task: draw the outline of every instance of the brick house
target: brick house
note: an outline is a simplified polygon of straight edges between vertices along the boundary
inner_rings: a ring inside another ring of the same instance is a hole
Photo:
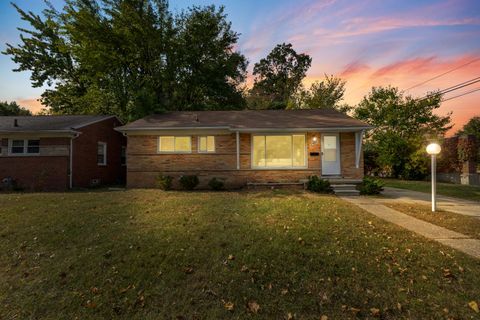
[[[126,138],[114,128],[122,124],[115,116],[67,115],[65,116],[0,116],[0,186],[6,187],[13,180],[17,187],[26,190],[60,190],[121,183],[125,178],[126,169],[125,164]]]
[[[127,159],[127,187],[154,187],[156,179],[159,175],[168,175],[174,177],[174,187],[178,187],[178,177],[182,175],[197,175],[200,180],[199,188],[205,188],[212,177],[224,180],[225,186],[231,188],[244,186],[248,184],[291,183],[299,183],[311,175],[317,175],[325,178],[358,182],[363,178],[362,136],[365,130],[371,128],[369,125],[333,110],[266,110],[174,112],[149,116],[116,129],[128,136]]]

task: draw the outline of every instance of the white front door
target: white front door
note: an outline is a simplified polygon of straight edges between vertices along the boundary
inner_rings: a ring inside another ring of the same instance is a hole
[[[340,175],[340,148],[339,133],[323,133],[321,141],[321,151],[322,171],[322,175]]]

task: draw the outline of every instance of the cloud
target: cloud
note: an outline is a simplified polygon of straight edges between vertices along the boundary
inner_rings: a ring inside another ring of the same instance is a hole
[[[41,110],[46,107],[39,101],[39,98],[26,98],[22,99],[17,99],[16,102],[22,107],[26,108],[32,112],[34,114],[35,114],[41,111]]]

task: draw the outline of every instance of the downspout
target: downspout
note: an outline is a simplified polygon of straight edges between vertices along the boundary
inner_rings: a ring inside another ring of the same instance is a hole
[[[240,146],[239,131],[236,131],[236,154],[237,170],[241,169],[240,168]]]
[[[78,134],[74,134],[74,136],[70,138],[70,142],[69,157],[69,189],[72,189],[73,187],[73,139],[77,138],[78,136]]]

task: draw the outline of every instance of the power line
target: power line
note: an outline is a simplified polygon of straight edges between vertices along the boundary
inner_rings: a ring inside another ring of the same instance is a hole
[[[441,101],[443,102],[448,101],[453,99],[461,97],[475,92],[480,91],[480,88],[478,88],[464,93],[462,94],[457,95],[444,100]]]
[[[443,89],[438,92],[430,94],[427,95],[422,98],[417,99],[418,102],[422,101],[437,95],[441,95],[458,90],[460,89],[474,84],[480,82],[480,77],[479,77],[466,81],[465,81],[456,85]]]
[[[426,80],[413,86],[406,89],[405,91],[408,91],[412,89],[420,86],[431,81],[441,77],[452,72],[471,64],[475,62],[480,60],[480,58],[477,58],[457,67],[447,71],[432,78]]]

